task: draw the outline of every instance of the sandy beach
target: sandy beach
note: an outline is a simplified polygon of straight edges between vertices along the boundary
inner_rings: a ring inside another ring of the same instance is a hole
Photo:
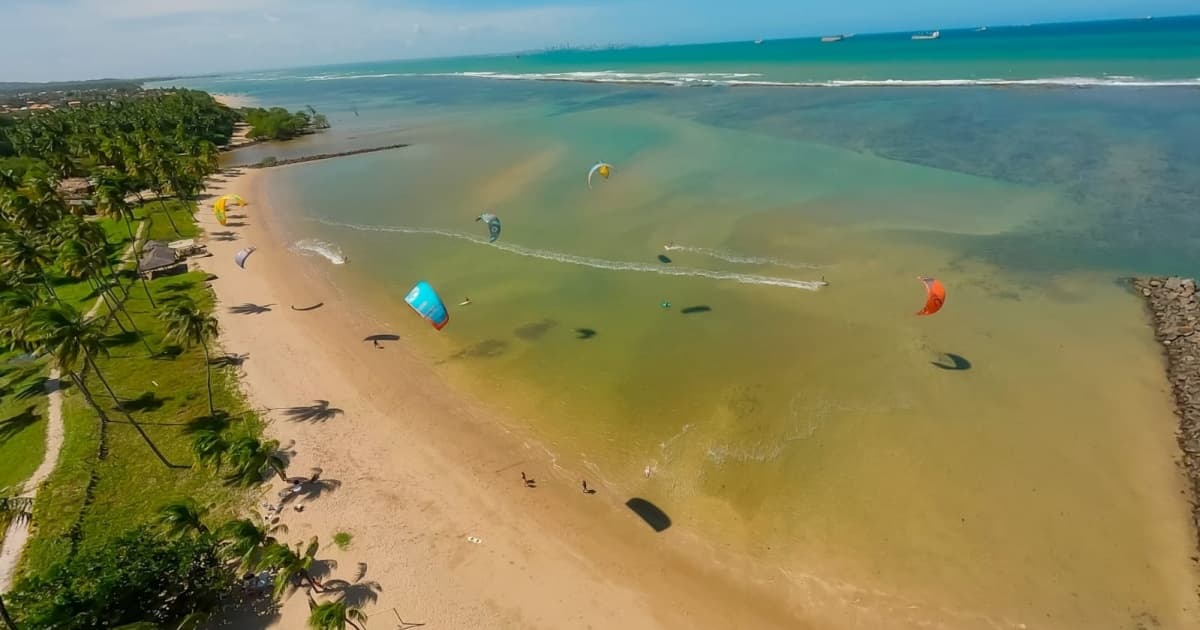
[[[376,627],[390,627],[401,619],[440,628],[796,628],[830,621],[801,608],[812,594],[794,582],[757,575],[720,559],[698,564],[685,536],[671,531],[657,533],[622,504],[630,497],[582,493],[579,478],[558,468],[532,445],[492,424],[488,410],[428,372],[402,340],[377,349],[363,338],[383,331],[321,276],[324,260],[292,254],[280,231],[261,171],[218,176],[208,193],[239,192],[251,205],[231,214],[228,227],[218,225],[203,201],[198,214],[212,256],[200,259],[200,267],[213,274],[223,351],[247,355],[242,382],[253,407],[267,410],[268,433],[293,451],[290,474],[304,475],[317,466],[330,487],[302,496],[303,512],[285,511],[289,542],[319,536],[323,544],[318,560],[334,560],[337,566],[320,578],[357,583],[351,590]],[[299,593],[289,598],[272,627],[300,628],[307,613],[306,599]],[[328,400],[329,418],[310,422],[292,420],[280,409],[308,405]],[[257,248],[243,271],[234,264],[234,252],[251,244]],[[857,619],[841,618],[841,627],[880,627],[870,614]],[[250,303],[270,308],[257,314],[234,314],[229,307]],[[334,533],[349,532],[354,540],[346,551],[331,545]],[[523,486],[521,472],[538,482],[536,489]],[[315,310],[293,311],[318,303],[324,304]]]

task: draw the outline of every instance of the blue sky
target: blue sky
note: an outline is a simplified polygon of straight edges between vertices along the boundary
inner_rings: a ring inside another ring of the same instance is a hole
[[[0,81],[32,81],[199,73],[360,61],[486,53],[540,48],[551,44],[652,44],[802,36],[835,32],[867,32],[932,29],[959,26],[1197,13],[1196,0],[1009,0],[985,3],[956,0],[520,0],[0,0]]]

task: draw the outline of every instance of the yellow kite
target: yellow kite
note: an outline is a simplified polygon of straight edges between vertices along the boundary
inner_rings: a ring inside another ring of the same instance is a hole
[[[613,169],[611,164],[604,162],[598,162],[589,170],[587,178],[588,187],[592,188],[592,176],[598,173],[605,179],[608,179]]]

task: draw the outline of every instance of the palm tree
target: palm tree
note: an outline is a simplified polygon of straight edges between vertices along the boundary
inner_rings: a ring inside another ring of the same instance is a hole
[[[130,178],[106,171],[98,176],[98,185],[93,195],[98,210],[108,216],[120,218],[125,224],[136,259],[140,261],[143,253],[141,243],[137,238],[132,227],[132,221],[134,217],[132,206],[126,201],[127,195],[134,191],[134,187]],[[146,296],[152,308],[157,308],[147,284],[145,277],[138,273]]]
[[[258,567],[264,549],[278,543],[275,534],[284,535],[288,531],[286,525],[280,524],[271,526],[248,519],[236,519],[226,523],[218,529],[217,534],[221,541],[223,551],[230,556],[239,560],[239,571],[245,571]]]
[[[6,345],[23,348],[28,351],[32,346],[30,339],[30,329],[32,321],[32,316],[36,308],[42,304],[42,297],[34,290],[24,285],[6,282],[0,291],[0,332]]]
[[[194,532],[206,535],[209,531],[202,521],[209,509],[198,506],[194,499],[187,498],[166,504],[160,509],[158,517],[158,524],[164,528],[171,536],[180,537],[188,533]]]
[[[10,273],[22,275],[39,277],[48,293],[53,298],[57,297],[49,280],[46,270],[46,266],[50,261],[50,256],[47,248],[26,234],[13,231],[2,231],[0,235],[0,266]]]
[[[135,429],[162,463],[168,467],[173,467],[146,433],[127,411],[95,362],[95,355],[106,350],[101,343],[103,328],[95,319],[87,320],[74,308],[66,304],[58,303],[38,308],[33,314],[32,339],[39,348],[53,355],[56,366],[62,373],[67,373],[84,396],[86,401],[96,410],[102,422],[108,421],[101,407],[96,403],[78,370],[81,365],[93,371],[126,419]]]
[[[192,450],[201,465],[211,465],[219,471],[224,458],[230,447],[229,443],[225,440],[220,431],[211,429],[199,429],[193,433]]]
[[[277,543],[269,545],[263,550],[260,566],[276,570],[273,598],[278,599],[290,588],[298,585],[302,581],[306,581],[312,589],[320,592],[322,586],[311,576],[311,570],[319,545],[318,539],[314,536],[310,541],[306,549],[301,554],[301,543],[297,543],[295,551],[283,544]]]
[[[325,602],[318,604],[310,595],[308,599],[310,611],[307,623],[309,628],[313,630],[346,630],[347,625],[357,630],[362,630],[367,620],[367,615],[357,608],[348,605],[342,601]]]
[[[286,471],[287,463],[279,449],[279,442],[274,440],[262,441],[249,435],[235,440],[229,446],[228,453],[234,468],[226,477],[228,481],[249,485],[261,482],[268,471],[274,472],[281,480],[286,481]]]
[[[183,342],[188,347],[198,343],[203,348],[206,371],[206,379],[209,413],[215,415],[212,384],[210,355],[208,342],[219,334],[219,324],[215,318],[198,308],[191,299],[185,297],[174,302],[158,316],[167,323],[167,339]]]

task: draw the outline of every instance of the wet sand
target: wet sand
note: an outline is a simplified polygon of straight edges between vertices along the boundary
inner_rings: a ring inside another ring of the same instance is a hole
[[[247,171],[209,189],[211,195],[237,191],[251,202],[224,227],[217,225],[205,203],[198,214],[212,256],[198,261],[212,275],[224,352],[248,354],[241,383],[254,407],[268,410],[268,434],[294,450],[290,472],[300,476],[319,466],[332,487],[302,498],[304,512],[285,511],[289,542],[319,536],[324,545],[317,559],[337,561],[337,568],[320,579],[352,581],[362,573],[357,592],[378,594],[362,608],[375,620],[419,622],[442,628],[824,628],[831,619],[799,609],[805,593],[791,592],[779,577],[756,575],[752,566],[735,566],[723,559],[692,556],[686,536],[656,531],[623,505],[632,497],[582,493],[579,479],[566,477],[534,444],[502,431],[480,404],[442,383],[402,341],[384,341],[380,350],[364,338],[387,333],[322,276],[323,261],[290,253],[272,214],[263,172]],[[287,602],[271,627],[300,628],[308,611],[304,596],[296,593]],[[308,405],[319,399],[335,409],[319,421],[293,421],[280,409]],[[258,248],[242,270],[233,263],[233,253],[250,244]],[[254,315],[233,314],[230,307],[251,303],[271,309]],[[344,552],[331,545],[334,533],[352,533],[354,542]],[[522,484],[521,473],[537,481],[534,489]],[[881,627],[869,621],[847,627]]]

